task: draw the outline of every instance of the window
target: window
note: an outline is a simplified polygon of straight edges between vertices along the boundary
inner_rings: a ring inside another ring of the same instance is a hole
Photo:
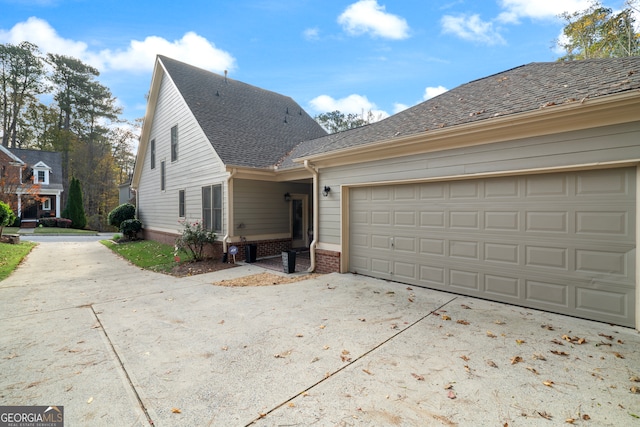
[[[173,162],[177,161],[178,157],[178,130],[177,125],[171,128],[171,162]]]
[[[222,185],[218,184],[219,185],[208,186],[202,188],[202,215],[205,229],[217,232],[222,232]]]
[[[49,179],[51,168],[42,162],[38,162],[37,164],[33,166],[32,175],[33,173],[33,184],[40,184],[49,185]]]
[[[165,191],[165,161],[161,161],[160,166],[160,176],[161,184],[160,182],[161,191]]]
[[[42,202],[42,209],[46,211],[52,210],[51,209],[51,199],[49,198],[45,198]]]
[[[180,219],[185,217],[185,190],[179,190],[178,204],[179,214]]]
[[[151,169],[155,169],[155,165],[156,149],[155,139],[153,140],[151,140],[150,147],[150,165]]]
[[[38,171],[37,172],[37,182],[40,183],[44,183],[46,175],[45,176],[45,171],[41,170],[40,170]]]

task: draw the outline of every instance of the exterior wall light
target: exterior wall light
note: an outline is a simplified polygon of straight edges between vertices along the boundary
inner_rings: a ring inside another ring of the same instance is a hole
[[[323,192],[322,193],[324,197],[327,197],[329,194],[331,190],[332,189],[328,186],[324,186]]]
[[[284,194],[284,198],[285,202],[287,202],[291,201],[291,196],[289,192],[288,192]]]

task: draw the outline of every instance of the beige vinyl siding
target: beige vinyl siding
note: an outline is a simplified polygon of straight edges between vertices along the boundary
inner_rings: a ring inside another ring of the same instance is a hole
[[[290,203],[284,200],[284,194],[288,192],[292,194],[307,194],[311,199],[311,185],[290,183],[283,183],[238,179],[234,179],[234,219],[235,229],[231,236],[241,236],[245,237],[267,235],[278,235],[290,233]],[[243,228],[238,228],[241,223]]]
[[[320,243],[341,244],[340,222],[341,220],[340,185],[365,185],[369,183],[414,181],[478,174],[487,174],[525,170],[558,168],[579,165],[621,161],[640,158],[640,122],[626,124],[540,137],[434,152],[408,157],[400,157],[372,162],[320,169],[320,187],[327,185],[333,189],[329,197],[320,197]]]
[[[180,228],[178,212],[178,191],[185,190],[186,220],[198,220],[202,218],[201,195],[201,187],[206,185],[223,184],[223,199],[227,199],[226,179],[228,175],[215,152],[170,80],[165,75],[162,81],[156,109],[149,138],[156,140],[156,169],[150,169],[150,150],[147,150],[139,186],[139,217],[146,228],[168,232],[177,232]],[[171,127],[178,125],[179,145],[179,156],[177,161],[171,162]],[[157,166],[162,161],[166,161],[166,191],[160,191],[160,172]],[[227,220],[223,218],[223,228]]]

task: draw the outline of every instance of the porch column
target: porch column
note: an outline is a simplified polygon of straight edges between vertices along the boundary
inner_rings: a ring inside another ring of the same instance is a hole
[[[56,217],[59,218],[61,214],[60,207],[61,194],[59,192],[56,196]]]

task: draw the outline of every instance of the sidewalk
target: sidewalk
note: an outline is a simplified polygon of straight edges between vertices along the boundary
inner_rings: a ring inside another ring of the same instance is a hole
[[[537,426],[564,425],[569,418],[577,425],[604,426],[637,425],[640,414],[640,395],[632,392],[640,373],[640,334],[630,329],[348,274],[332,274],[287,285],[252,287],[221,287],[211,283],[268,271],[253,264],[212,273],[182,278],[144,271],[123,261],[98,242],[40,243],[13,275],[0,284],[0,405],[63,405],[68,425],[117,426],[272,426],[276,425],[365,426],[399,425],[404,426]]]

